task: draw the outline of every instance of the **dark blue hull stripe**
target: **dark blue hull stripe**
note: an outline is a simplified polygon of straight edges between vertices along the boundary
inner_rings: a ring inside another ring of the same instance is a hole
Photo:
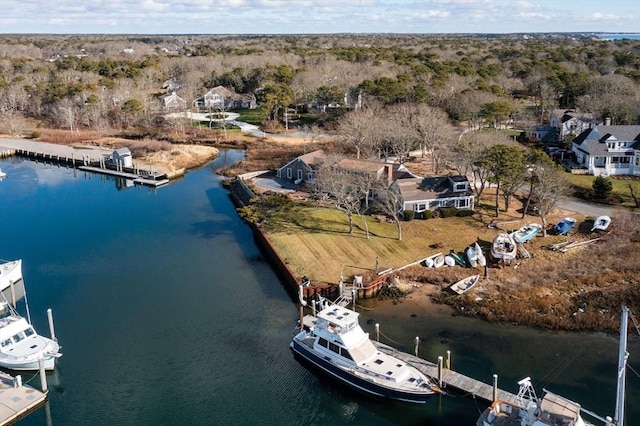
[[[415,403],[425,403],[434,393],[419,393],[405,392],[385,387],[353,375],[334,365],[311,351],[303,345],[294,340],[291,342],[291,349],[296,353],[346,385],[362,392],[375,396]]]

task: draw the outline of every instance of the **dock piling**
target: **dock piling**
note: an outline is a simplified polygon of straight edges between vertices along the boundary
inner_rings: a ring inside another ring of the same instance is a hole
[[[493,395],[492,399],[494,403],[498,398],[498,376],[497,374],[493,374]]]
[[[438,361],[437,365],[438,371],[438,379],[439,387],[442,388],[443,378],[443,358],[442,356],[438,356]]]
[[[420,339],[417,335],[415,338],[415,356],[417,357],[419,356],[418,353]]]
[[[42,392],[46,393],[48,391],[48,387],[47,383],[45,370],[44,359],[42,355],[40,355],[39,358],[39,370],[41,385]]]
[[[49,308],[48,310],[47,308],[47,313],[50,331],[51,338],[53,341],[57,341],[55,334],[54,325],[52,314],[52,310]]]
[[[447,350],[447,355],[446,364],[445,368],[448,370],[452,369],[451,368],[451,354],[450,350]]]
[[[380,327],[379,323],[376,323],[375,325],[376,337],[376,341],[378,341],[379,343],[380,337],[379,339],[380,331]]]

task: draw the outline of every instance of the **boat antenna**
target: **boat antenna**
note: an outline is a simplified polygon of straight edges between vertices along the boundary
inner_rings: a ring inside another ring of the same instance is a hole
[[[628,316],[628,308],[624,305],[622,308],[620,334],[619,358],[617,374],[618,378],[617,389],[617,396],[614,421],[615,421],[616,426],[624,426],[625,393],[626,381],[626,365],[629,354],[627,351],[627,338]]]
[[[24,296],[25,308],[27,316],[27,320],[29,324],[32,324],[30,316],[30,312],[28,302],[26,289],[26,285],[24,288]]]

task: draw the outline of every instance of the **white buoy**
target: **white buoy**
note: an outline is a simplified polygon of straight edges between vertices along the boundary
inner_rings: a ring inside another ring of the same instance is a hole
[[[45,370],[44,359],[42,355],[43,354],[40,354],[38,362],[39,362],[39,371],[42,391],[46,393],[48,389]]]
[[[52,314],[52,310],[49,308],[48,310],[47,308],[47,313],[50,331],[51,338],[52,340],[57,342],[57,340],[55,334],[53,318]]]

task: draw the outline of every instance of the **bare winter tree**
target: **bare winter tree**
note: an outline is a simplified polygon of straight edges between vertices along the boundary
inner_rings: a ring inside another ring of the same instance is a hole
[[[380,182],[379,183],[374,191],[376,193],[375,206],[376,210],[392,219],[396,225],[397,229],[398,240],[402,241],[402,232],[401,221],[402,217],[401,202],[401,195],[395,186],[389,186]]]
[[[454,131],[449,122],[447,114],[442,109],[430,107],[426,104],[417,104],[409,108],[409,125],[417,135],[422,153],[423,157],[427,154],[431,155],[433,171],[437,174],[442,166],[444,158],[444,153],[450,149],[453,139]]]
[[[347,147],[355,149],[356,153],[356,158],[373,158],[375,155],[375,150],[377,138],[376,125],[376,121],[379,117],[380,113],[378,106],[374,104],[345,114],[339,123],[338,132]]]
[[[632,80],[625,76],[617,74],[593,77],[589,82],[586,96],[580,97],[577,101],[577,105],[581,110],[592,112],[602,119],[607,118],[611,119],[611,124],[635,124],[637,120],[637,112],[640,107],[640,88]]]
[[[534,197],[538,204],[538,212],[540,216],[543,228],[543,235],[546,236],[546,230],[547,226],[546,217],[553,210],[560,200],[567,192],[569,186],[564,175],[564,171],[559,166],[552,164],[543,172],[538,174],[538,182],[534,190]]]
[[[56,105],[57,116],[60,123],[66,127],[68,127],[71,132],[77,131],[77,125],[79,108],[76,102],[69,98],[65,97],[59,101]]]
[[[347,216],[349,225],[349,233],[353,235],[353,215],[358,214],[361,210],[362,201],[367,195],[359,185],[360,183],[354,174],[339,171],[335,168],[338,158],[331,156],[320,166],[316,174],[316,184],[320,191],[328,193],[331,200],[336,208],[341,211]]]

